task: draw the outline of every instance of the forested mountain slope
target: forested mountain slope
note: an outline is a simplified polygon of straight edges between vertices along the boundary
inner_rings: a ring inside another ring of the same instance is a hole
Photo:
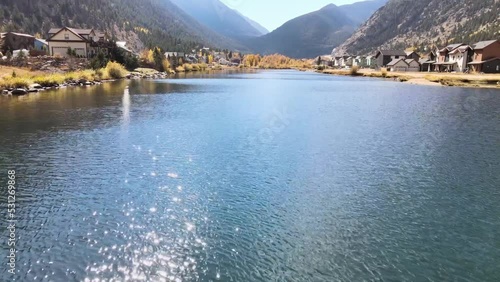
[[[379,48],[385,49],[414,47],[422,51],[427,46],[437,45],[441,46],[451,43],[461,42],[470,44],[477,41],[489,39],[498,39],[500,35],[500,1],[495,0],[390,0],[387,4],[380,9],[347,40],[334,51],[339,54],[365,54],[370,53]]]
[[[95,28],[104,31],[120,40],[127,40],[136,50],[143,46],[159,46],[165,49],[187,50],[196,46],[205,45],[216,47],[238,49],[246,49],[236,42],[217,33],[202,25],[168,0],[45,0],[41,1],[33,0],[0,0],[0,31],[16,31],[34,34],[39,33],[44,38],[49,28],[67,26],[82,28]]]

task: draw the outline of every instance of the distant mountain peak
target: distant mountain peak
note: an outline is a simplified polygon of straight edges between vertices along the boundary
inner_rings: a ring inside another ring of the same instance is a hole
[[[388,0],[377,0],[355,3],[358,5],[346,7],[333,4],[329,4],[318,10],[295,18],[287,22],[272,32],[261,37],[246,40],[244,43],[260,53],[267,54],[280,53],[290,57],[301,58],[311,58],[321,55],[331,53],[332,48],[338,46],[348,38],[356,29],[358,25],[384,4]]]
[[[260,36],[263,34],[259,27],[255,22],[251,21],[235,10],[231,9],[219,0],[170,0],[177,6],[204,25],[223,35],[234,39],[238,39],[244,37],[255,37]]]

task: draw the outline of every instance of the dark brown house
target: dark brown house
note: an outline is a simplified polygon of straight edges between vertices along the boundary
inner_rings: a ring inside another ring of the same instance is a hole
[[[406,60],[406,52],[403,50],[378,50],[375,56],[376,66],[378,68],[386,67],[391,61],[402,58]]]
[[[426,55],[423,56],[419,61],[421,68],[420,70],[429,72],[432,71],[433,67],[433,66],[436,62],[437,57],[435,52],[431,51]]]
[[[4,54],[8,51],[13,52],[11,51],[22,49],[29,49],[34,48],[35,37],[31,35],[13,32],[7,32],[1,34],[0,39],[0,49]]]
[[[472,59],[473,61],[468,64],[472,69],[477,72],[492,73],[500,73],[500,40],[491,40],[489,41],[482,41],[475,44],[472,47],[474,53]]]

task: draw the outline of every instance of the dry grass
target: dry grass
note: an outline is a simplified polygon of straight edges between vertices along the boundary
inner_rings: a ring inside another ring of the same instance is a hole
[[[384,78],[395,79],[403,82],[411,80],[413,83],[426,84],[425,81],[430,82],[429,86],[433,83],[437,83],[448,86],[462,86],[485,87],[491,87],[496,88],[500,87],[500,74],[474,74],[452,73],[438,73],[416,72],[389,72],[383,68],[378,71],[370,69],[362,69],[358,71],[358,75],[362,75],[366,77]],[[353,75],[347,70],[330,69],[322,72],[324,73],[338,75]]]
[[[68,82],[80,80],[93,81],[106,80],[112,78],[116,79],[119,78],[123,78],[127,73],[126,69],[121,64],[110,62],[105,68],[98,70],[86,70],[63,73],[54,73],[32,72],[25,69],[15,68],[2,68],[2,76],[0,76],[0,89],[15,88],[27,88],[32,84],[36,83],[44,87],[49,87],[62,84]],[[5,72],[11,72],[7,75]],[[14,71],[16,76],[12,75]]]
[[[0,80],[0,88],[27,88],[32,82],[32,81],[26,78],[20,77],[4,77],[4,78]]]

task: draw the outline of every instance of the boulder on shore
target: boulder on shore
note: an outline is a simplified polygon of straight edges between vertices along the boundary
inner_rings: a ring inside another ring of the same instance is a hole
[[[29,92],[25,89],[21,88],[15,88],[17,89],[13,89],[11,93],[14,95],[25,95]]]

